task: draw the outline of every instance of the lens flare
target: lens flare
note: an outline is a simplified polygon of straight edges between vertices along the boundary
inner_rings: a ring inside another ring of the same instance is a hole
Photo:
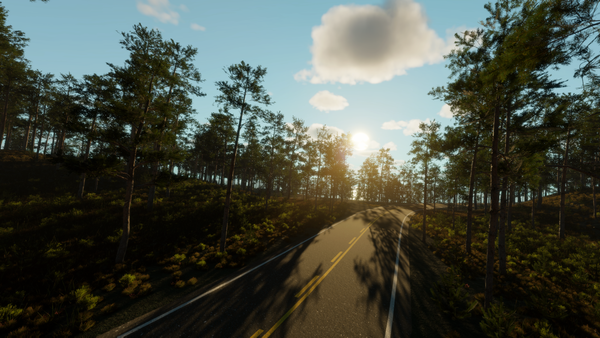
[[[354,147],[354,149],[361,151],[361,150],[365,150],[368,148],[369,138],[366,134],[362,133],[358,133],[352,136],[352,140]]]

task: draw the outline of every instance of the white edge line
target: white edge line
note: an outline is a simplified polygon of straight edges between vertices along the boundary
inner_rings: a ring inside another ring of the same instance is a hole
[[[398,244],[397,249],[397,255],[395,265],[395,270],[392,289],[391,301],[389,309],[389,313],[386,327],[385,338],[391,338],[392,323],[394,308],[396,292],[397,279],[398,269],[399,258],[401,243],[402,232],[405,219],[411,214],[415,212],[413,211],[405,216],[404,220],[402,221],[401,230],[399,236]]]
[[[334,224],[329,227],[322,230],[318,233],[289,249],[255,267],[228,281],[219,285],[197,297],[157,317],[118,336],[117,338],[122,338],[145,327],[146,326],[151,324],[154,322],[159,320],[180,309],[217,290],[238,279],[258,268],[283,255],[315,237],[319,236],[323,232],[332,228],[339,223]]]

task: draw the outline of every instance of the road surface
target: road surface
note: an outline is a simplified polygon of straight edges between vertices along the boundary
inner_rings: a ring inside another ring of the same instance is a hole
[[[409,226],[404,222],[413,211],[397,207],[381,207],[361,212],[335,224],[290,250],[254,268],[243,271],[235,278],[165,313],[158,313],[134,328],[129,327],[118,332],[111,331],[111,335],[122,337],[233,337],[251,338],[356,337],[409,337],[411,330],[410,303],[410,271],[407,242]]]

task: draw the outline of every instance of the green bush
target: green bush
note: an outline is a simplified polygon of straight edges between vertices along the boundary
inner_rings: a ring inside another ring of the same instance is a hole
[[[112,243],[116,243],[120,241],[121,237],[122,237],[123,231],[122,229],[119,229],[114,232],[115,235],[113,236],[109,236],[106,238],[108,242]]]
[[[496,338],[500,338],[509,337],[515,328],[516,321],[515,314],[517,312],[507,312],[502,302],[490,304],[489,310],[483,310],[483,320],[479,323],[482,330],[487,337]]]
[[[17,317],[22,313],[23,309],[20,309],[15,306],[11,304],[9,304],[5,307],[0,307],[0,323],[8,321],[13,319]]]
[[[90,310],[96,307],[97,303],[100,301],[100,297],[92,295],[88,285],[84,285],[78,289],[71,292],[71,296],[75,299],[76,304],[87,310]]]
[[[122,287],[127,287],[133,283],[136,279],[135,275],[128,274],[124,274],[119,280],[119,284],[120,283]]]
[[[431,290],[432,298],[443,312],[452,316],[452,318],[461,319],[470,317],[470,312],[476,307],[478,303],[476,300],[470,303],[468,301],[468,294],[465,289],[465,285],[461,282],[460,273],[456,267],[451,266],[448,270],[447,274],[441,276],[441,280],[437,282]]]
[[[172,258],[171,256],[171,261],[174,263],[179,263],[183,262],[186,258],[185,254],[175,254]]]

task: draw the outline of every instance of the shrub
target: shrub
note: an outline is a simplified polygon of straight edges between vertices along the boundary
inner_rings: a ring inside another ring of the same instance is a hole
[[[503,303],[500,302],[491,304],[489,309],[483,311],[483,320],[479,323],[482,330],[487,337],[496,338],[500,338],[509,337],[515,328],[516,321],[515,316],[515,312],[507,312],[504,307]]]
[[[196,267],[205,269],[207,265],[206,261],[205,260],[201,260],[196,263]]]
[[[246,250],[242,248],[239,248],[236,253],[240,255],[244,255],[246,254]]]
[[[453,267],[448,268],[448,273],[441,276],[441,280],[435,284],[434,288],[431,289],[432,298],[438,305],[443,312],[449,314],[454,318],[461,319],[470,317],[470,312],[476,307],[478,303],[476,300],[470,303],[468,301],[468,294],[464,288],[465,286],[461,281],[459,272],[457,268],[452,266]]]
[[[63,248],[61,243],[52,243],[48,244],[47,249],[43,255],[47,258],[55,258],[64,256],[68,254],[69,252],[65,249]]]
[[[114,303],[107,305],[103,307],[100,311],[101,314],[106,314],[114,312],[116,309],[116,304]]]
[[[139,291],[137,295],[138,296],[144,295],[150,292],[152,287],[150,283],[144,283],[139,287]]]
[[[3,235],[11,233],[14,229],[12,227],[2,228],[0,226],[0,235]]]
[[[89,285],[84,285],[78,289],[71,292],[71,296],[75,298],[76,304],[87,310],[90,310],[96,307],[97,303],[101,301],[101,298],[98,296],[93,296],[90,291]]]
[[[186,283],[188,285],[195,285],[197,282],[197,278],[193,277],[189,279]]]
[[[116,243],[121,239],[123,231],[122,229],[119,229],[114,232],[115,235],[113,236],[109,236],[105,239],[109,242],[112,243]]]
[[[136,279],[135,275],[128,274],[124,274],[119,280],[119,284],[120,283],[122,287],[127,287],[133,283]]]
[[[183,262],[186,258],[187,257],[183,254],[175,254],[171,259],[171,261],[175,263],[179,263]]]
[[[23,311],[23,309],[20,309],[15,306],[11,304],[9,304],[5,307],[0,307],[0,323],[7,321],[9,321],[19,316]]]
[[[84,332],[88,330],[95,325],[95,321],[91,320],[86,320],[88,321],[82,322],[81,323],[79,327],[79,330],[83,332]]]
[[[89,239],[89,240],[84,239],[80,239],[78,243],[83,246],[88,247],[92,247],[94,244],[93,240]]]
[[[179,280],[173,285],[178,288],[182,288],[187,284],[184,281],[180,280]]]
[[[537,330],[540,336],[540,338],[558,338],[557,336],[552,333],[552,329],[551,327],[546,320],[540,320],[534,324],[534,326]]]

